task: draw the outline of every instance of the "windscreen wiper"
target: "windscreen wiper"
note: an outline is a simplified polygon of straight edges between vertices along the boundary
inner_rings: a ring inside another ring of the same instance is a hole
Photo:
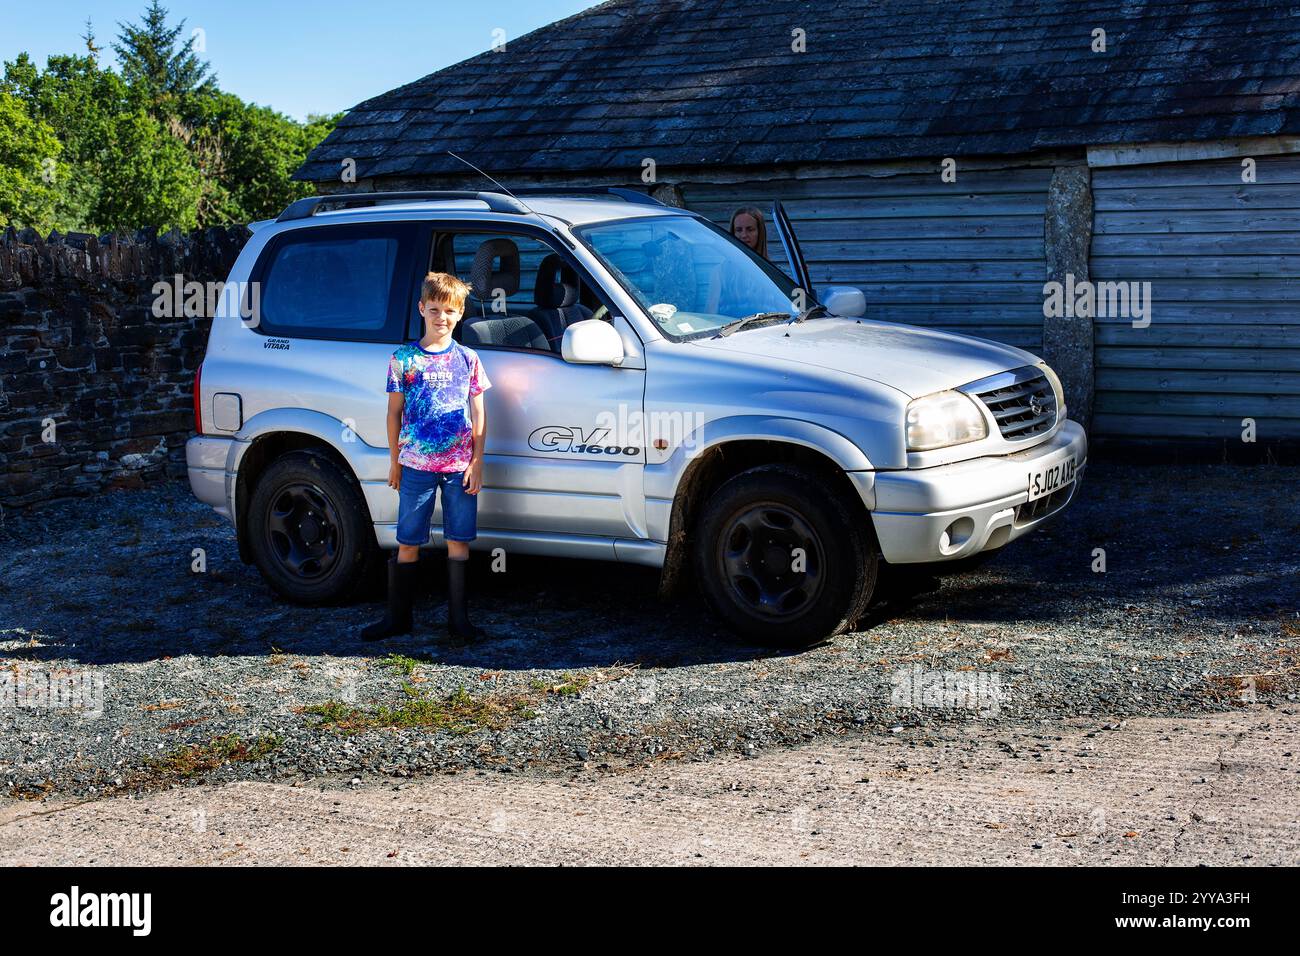
[[[827,307],[821,304],[816,304],[805,309],[790,320],[789,324],[798,324],[820,313],[829,314]]]
[[[785,312],[760,312],[733,320],[724,324],[718,329],[715,337],[725,337],[750,325],[762,321],[774,321],[788,318],[789,313]]]

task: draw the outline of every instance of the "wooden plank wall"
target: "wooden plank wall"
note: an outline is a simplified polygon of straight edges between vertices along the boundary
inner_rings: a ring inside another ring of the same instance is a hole
[[[922,175],[797,178],[737,183],[682,182],[686,204],[726,227],[736,206],[757,205],[767,213],[773,199],[781,199],[792,221],[817,287],[830,283],[860,286],[867,297],[867,316],[992,338],[1035,351],[1041,350],[1043,287],[1046,275],[1043,249],[1044,209],[1051,168],[962,171],[959,166],[956,183],[943,183],[938,172]],[[769,224],[770,255],[785,270],[784,256]]]
[[[1240,442],[1243,418],[1256,419],[1259,441],[1300,437],[1300,155],[1257,157],[1255,184],[1242,183],[1241,159],[1094,169],[1093,173],[1094,217],[1091,270],[1093,281],[1150,281],[1152,300],[1150,328],[1134,328],[1130,319],[1098,317],[1095,324],[1097,398],[1093,430],[1096,435],[1122,437],[1218,438]]]

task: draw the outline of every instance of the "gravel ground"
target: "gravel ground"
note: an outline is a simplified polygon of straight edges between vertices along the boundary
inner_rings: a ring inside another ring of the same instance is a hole
[[[970,865],[1293,866],[1300,855],[1300,718],[1294,705],[1271,710],[1260,704],[1233,713],[1125,720],[1107,732],[1086,718],[1060,722],[1050,734],[1004,725],[981,727],[977,722],[882,735],[858,735],[745,757],[669,762],[625,773],[519,774],[508,777],[484,771],[355,786],[325,781],[248,781],[84,800],[15,802],[0,807],[0,866],[283,865],[405,866],[438,864],[611,865]]]
[[[1297,470],[1283,467],[1189,466],[1140,467],[1093,462],[1078,499],[1056,523],[1011,545],[986,565],[941,579],[895,575],[860,631],[795,654],[733,645],[694,600],[666,607],[655,599],[657,573],[643,568],[511,556],[504,574],[475,559],[476,617],[494,636],[481,646],[452,647],[438,639],[445,604],[432,586],[416,608],[424,632],[375,647],[355,636],[379,605],[304,610],[281,602],[237,556],[233,530],[192,498],[185,483],[111,494],[6,520],[0,528],[0,679],[31,688],[52,676],[102,690],[102,709],[0,704],[0,790],[15,798],[96,795],[198,782],[405,777],[450,770],[567,771],[579,766],[620,771],[654,762],[748,756],[824,738],[937,732],[968,723],[1047,726],[1077,717],[1106,721],[1288,706],[1300,688],[1300,619]],[[206,572],[191,572],[194,548],[206,550]],[[1093,571],[1102,548],[1107,570]]]

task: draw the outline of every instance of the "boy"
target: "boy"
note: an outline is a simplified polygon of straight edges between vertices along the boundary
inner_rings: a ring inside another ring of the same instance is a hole
[[[483,392],[491,385],[476,352],[452,340],[452,332],[461,318],[469,287],[453,275],[429,272],[423,280],[419,308],[425,326],[422,339],[398,348],[390,361],[387,385],[389,396],[387,423],[390,453],[389,486],[399,489],[398,554],[388,565],[388,608],[384,618],[364,629],[363,640],[374,641],[412,632],[412,603],[420,546],[428,542],[436,492],[441,488],[443,529],[448,551],[448,631],[455,640],[476,640],[484,633],[468,621],[466,577],[470,543],[476,536],[476,497],[482,484],[482,461],[486,431]]]

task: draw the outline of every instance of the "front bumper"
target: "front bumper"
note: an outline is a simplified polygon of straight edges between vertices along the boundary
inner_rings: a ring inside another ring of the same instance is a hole
[[[1087,453],[1087,440],[1083,427],[1068,420],[1051,439],[1025,451],[922,469],[876,473],[874,483],[875,507],[871,514],[882,554],[889,563],[915,563],[954,560],[998,548],[1037,527],[1064,508],[1073,497],[1082,479]],[[1027,478],[1030,472],[1072,456],[1078,457],[1075,481],[1028,506]]]

